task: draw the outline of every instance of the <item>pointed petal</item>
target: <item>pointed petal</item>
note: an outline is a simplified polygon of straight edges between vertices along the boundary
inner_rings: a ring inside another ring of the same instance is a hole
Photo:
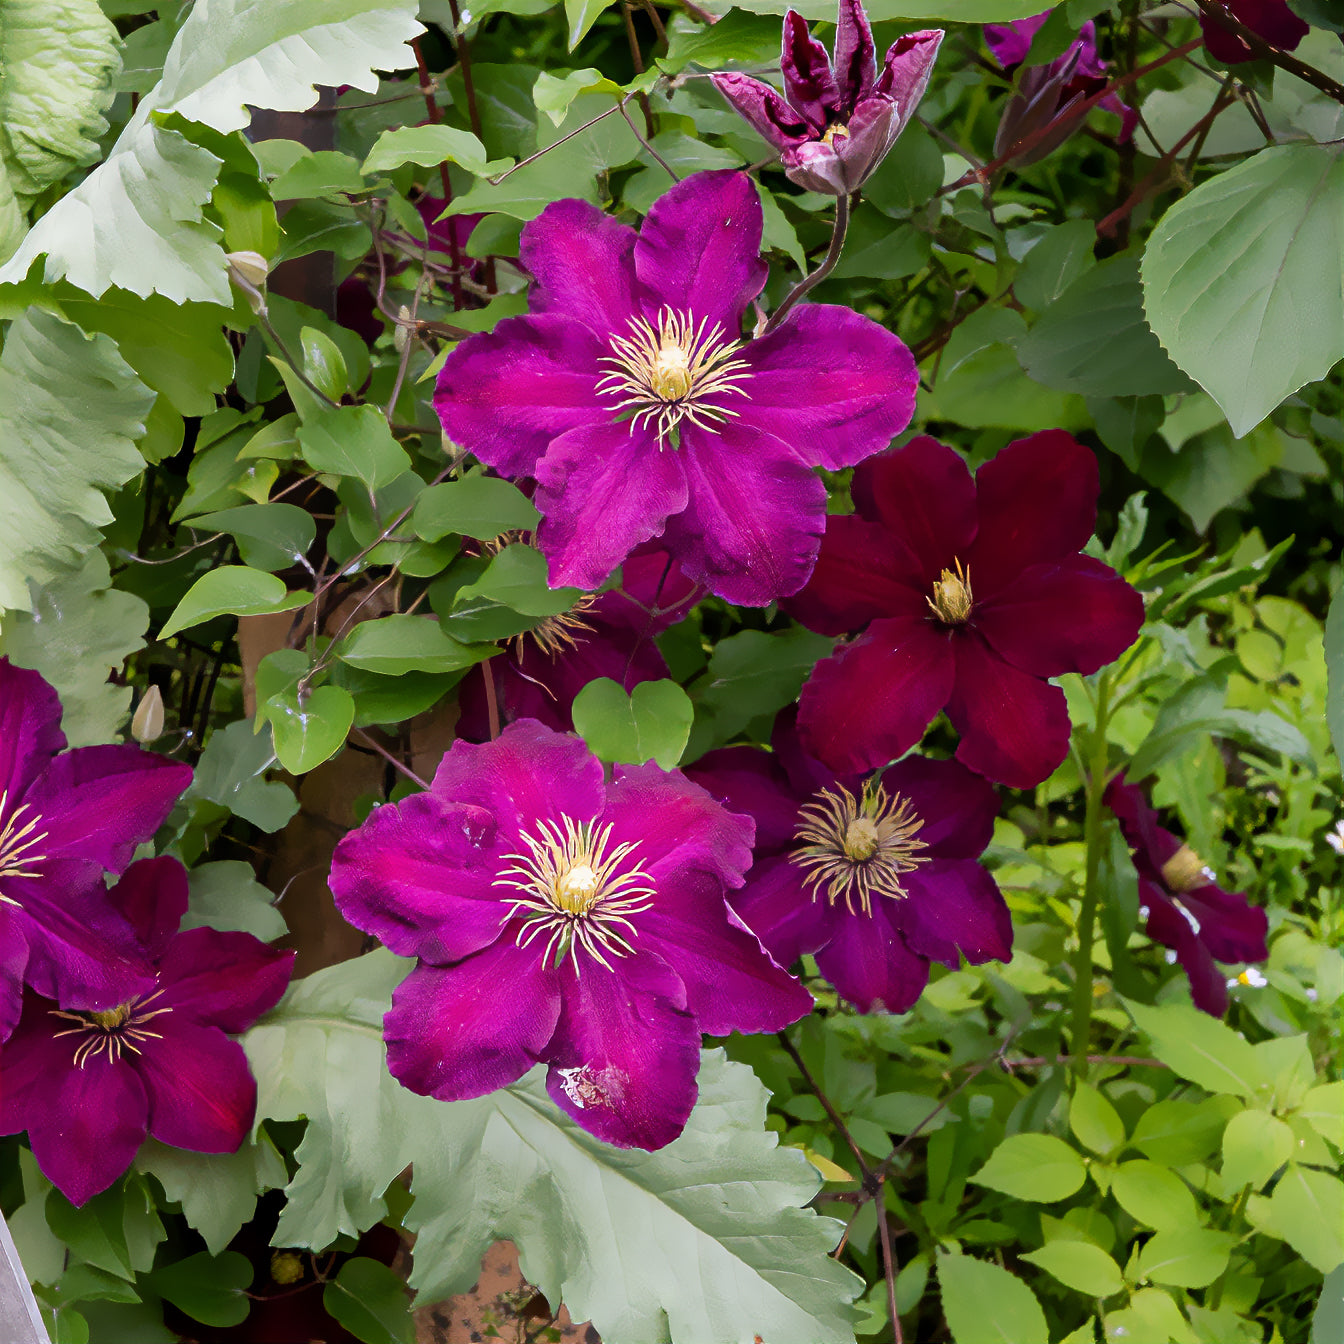
[[[986,43],[998,64],[1004,69],[1020,64],[1028,53],[1035,34],[1044,24],[1049,16],[1049,10],[1041,14],[1017,20],[1007,24],[985,24],[982,31]]]
[[[630,421],[614,422],[607,420],[578,427],[556,439],[534,470],[539,485],[533,500],[543,517],[536,539],[549,564],[549,581],[554,588],[570,585],[589,590],[597,589],[636,546],[662,534],[667,518],[685,508],[687,489],[681,456],[671,445],[660,445],[653,430]]]
[[[1223,962],[1255,962],[1264,960],[1269,956],[1266,941],[1268,924],[1266,910],[1251,904],[1245,893],[1229,893],[1211,883],[1181,893],[1178,899],[1200,923],[1199,936],[1214,957]]]
[[[740,746],[719,749],[706,754],[685,769],[686,777],[705,789],[731,812],[751,817],[757,825],[753,850],[758,856],[787,848],[792,842],[797,825],[798,802],[777,763],[775,755],[754,747]]]
[[[963,956],[971,965],[993,960],[1007,961],[1011,957],[1012,926],[1008,908],[992,876],[977,862],[961,860],[935,860],[906,875],[907,896],[896,903],[895,916],[911,951],[955,969]]]
[[[1227,1011],[1228,997],[1225,977],[1215,964],[1212,954],[1197,934],[1186,916],[1154,882],[1140,882],[1140,899],[1149,912],[1145,930],[1148,936],[1170,948],[1187,976],[1195,1006],[1210,1015],[1221,1017]]]
[[[874,85],[874,91],[891,96],[897,104],[899,119],[897,134],[908,124],[926,91],[944,34],[942,30],[924,30],[902,35],[888,50],[884,58],[883,68]]]
[[[433,403],[448,438],[506,476],[529,476],[553,439],[578,426],[609,421],[610,411],[595,389],[609,348],[584,324],[559,314],[505,318],[491,331],[462,340],[450,353],[438,375]]]
[[[780,157],[787,178],[804,190],[825,195],[847,195],[857,187],[852,183],[848,169],[833,144],[814,139],[784,149]]]
[[[886,448],[913,416],[918,375],[913,356],[900,339],[870,319],[844,307],[807,303],[794,309],[781,326],[768,335],[746,343],[740,354],[753,371],[745,386],[751,405],[741,413],[744,420],[790,445],[806,463],[835,470],[852,465]]]
[[[46,766],[49,759],[65,748],[66,740],[60,728],[62,709],[58,694],[38,672],[16,666],[6,657],[0,659],[0,792],[8,802],[0,804],[0,820],[21,802],[28,787]]]
[[[769,267],[760,254],[764,215],[756,187],[744,172],[729,170],[696,173],[680,182],[655,201],[641,229],[634,253],[638,277],[648,293],[649,318],[664,306],[706,322],[707,333],[717,327],[723,340],[738,340],[746,306],[762,290]]]
[[[825,131],[839,105],[840,97],[833,74],[829,55],[823,45],[810,35],[805,18],[791,10],[786,13],[782,35],[781,64],[788,101],[798,113],[807,119],[818,133]]]
[[[1126,843],[1134,852],[1135,863],[1143,875],[1156,879],[1162,867],[1180,848],[1182,842],[1173,834],[1158,824],[1156,811],[1150,806],[1142,789],[1118,776],[1108,783],[1102,801],[1117,817]]]
[[[929,847],[924,853],[935,859],[976,859],[990,843],[1000,802],[993,785],[958,762],[912,755],[885,770],[881,781],[889,794],[900,794],[910,799],[923,824],[916,837]]]
[[[235,1152],[251,1130],[256,1108],[256,1085],[242,1047],[217,1027],[197,1025],[172,1013],[150,1020],[149,1028],[159,1033],[159,1038],[142,1042],[137,1063],[149,1100],[148,1131],[158,1141],[190,1151],[209,1153]]]
[[[847,192],[857,190],[877,168],[895,143],[904,126],[895,100],[885,95],[874,93],[861,101],[848,122],[846,137],[836,136],[832,144],[838,158],[841,177]]]
[[[817,954],[817,965],[840,995],[866,1013],[876,1011],[905,1012],[916,1002],[927,983],[929,962],[909,949],[894,923],[887,901],[875,905],[871,916],[836,909],[831,942]]]
[[[280,1000],[288,984],[295,954],[269,946],[250,934],[202,927],[183,932],[173,939],[163,957],[159,973],[159,995],[150,1006],[172,1008],[174,1020],[181,1018],[216,1027],[233,1034],[242,1033]]]
[[[803,883],[803,872],[786,854],[762,861],[754,866],[742,891],[733,894],[732,903],[743,923],[753,931],[776,962],[787,969],[803,955],[815,953],[830,941],[833,921],[840,916],[823,900],[815,899]]]
[[[859,100],[871,87],[876,74],[875,50],[871,28],[861,0],[839,0],[837,23],[834,45],[834,79],[844,108],[853,109]]]
[[[130,865],[109,894],[110,903],[127,918],[150,960],[157,961],[178,929],[188,906],[189,890],[186,870],[177,859],[168,857],[140,860]]]
[[[551,1064],[546,1087],[553,1100],[585,1130],[616,1146],[658,1149],[680,1135],[698,1094],[695,1079],[699,1064],[700,1033],[694,1018],[684,1009],[684,990],[671,968],[648,952],[636,952],[619,960],[613,973],[589,964],[577,978],[567,969],[561,977],[563,1003],[555,1034],[546,1055]]]
[[[1066,756],[1071,728],[1063,690],[1020,670],[998,657],[972,630],[956,639],[956,682],[946,711],[962,738],[955,757],[973,770],[993,780],[1020,789],[1034,787],[1050,775]]]
[[[865,635],[818,664],[802,691],[798,721],[803,743],[814,756],[841,773],[875,768],[901,756],[915,744],[952,694],[956,666],[951,638],[927,621],[875,620]]]
[[[536,943],[522,950],[509,938],[449,967],[418,966],[394,991],[392,1005],[384,1020],[389,1070],[410,1090],[444,1100],[459,1100],[483,1095],[517,1080],[545,1054],[560,1012],[560,973],[542,969],[542,950]]]
[[[812,571],[825,521],[825,489],[821,482],[784,442],[749,425],[732,420],[710,433],[683,422],[681,455],[689,491],[686,510],[669,521],[665,538],[687,574],[727,601],[745,606],[762,606],[801,589]]]
[[[771,86],[748,76],[734,72],[721,72],[711,75],[712,82],[737,113],[770,145],[778,151],[798,143],[811,134],[811,129]]]

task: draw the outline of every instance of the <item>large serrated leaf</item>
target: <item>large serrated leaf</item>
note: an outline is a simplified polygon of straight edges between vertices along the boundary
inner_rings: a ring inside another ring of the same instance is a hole
[[[386,1072],[380,1027],[391,989],[408,964],[380,951],[297,982],[280,1006],[243,1038],[259,1087],[258,1117],[308,1119],[276,1244],[320,1246],[376,1222],[385,1212],[381,1192],[413,1162],[415,1201],[407,1221],[417,1235],[412,1284],[430,1301],[475,1283],[486,1247],[501,1237],[517,1243],[524,1272],[554,1304],[564,1300],[576,1319],[591,1319],[604,1338],[733,1344],[756,1335],[773,1340],[852,1341],[847,1309],[858,1283],[829,1256],[838,1226],[800,1207],[816,1192],[817,1178],[801,1153],[781,1147],[763,1127],[765,1092],[745,1066],[728,1063],[721,1051],[705,1052],[699,1078],[700,1098],[682,1137],[656,1153],[612,1148],[580,1130],[548,1100],[541,1069],[497,1093],[471,1101],[442,1103],[407,1092]]]

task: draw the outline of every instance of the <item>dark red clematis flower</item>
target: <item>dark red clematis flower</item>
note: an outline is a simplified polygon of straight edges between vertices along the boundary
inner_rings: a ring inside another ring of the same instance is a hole
[[[1140,905],[1147,935],[1171,949],[1188,977],[1195,1006],[1220,1018],[1228,1005],[1227,983],[1214,961],[1237,963],[1264,961],[1268,955],[1266,940],[1268,924],[1265,910],[1251,905],[1245,893],[1227,893],[1214,882],[1215,875],[1189,846],[1158,824],[1156,811],[1147,803],[1143,790],[1117,777],[1108,784],[1103,800],[1117,818],[1138,872]]]
[[[771,754],[753,747],[732,747],[709,753],[685,773],[732,809],[757,820],[755,860],[743,889],[730,897],[733,907],[782,966],[809,952],[838,992],[862,1011],[904,1012],[915,1003],[927,982],[931,960],[956,968],[963,956],[972,965],[1011,957],[1012,929],[1008,908],[992,876],[976,861],[990,840],[999,803],[992,785],[956,762],[910,756],[877,777],[837,776],[803,751],[789,711],[777,723]]]
[[[1051,773],[1067,753],[1070,726],[1064,693],[1045,679],[1067,672],[1091,673],[1131,646],[1143,621],[1142,597],[1107,565],[1078,553],[1093,532],[1099,481],[1095,455],[1065,432],[1052,429],[1012,443],[973,475],[955,451],[927,436],[857,467],[852,481],[855,515],[830,517],[813,579],[784,607],[807,627],[828,635],[864,631],[817,666],[803,689],[798,723],[809,750],[838,771],[879,767],[916,745],[930,721],[944,708],[961,736],[956,758],[983,776],[1020,788],[1035,786]]]
[[[1221,7],[1240,23],[1271,45],[1285,51],[1293,51],[1311,29],[1288,5],[1285,0],[1221,0]],[[1200,23],[1206,49],[1218,60],[1228,65],[1241,63],[1255,59],[1255,52],[1237,34],[1219,24],[1216,19],[1201,10]]]
[[[122,992],[151,985],[151,975],[130,925],[109,903],[102,874],[124,872],[137,845],[151,838],[191,780],[191,768],[131,745],[92,746],[65,751],[59,695],[39,674],[0,659],[0,1042],[8,1036],[18,1018],[25,981],[39,993],[77,1008],[102,1009],[114,1006]]]
[[[154,972],[147,991],[134,979],[121,1002],[104,1011],[73,1011],[32,993],[26,996],[21,1021],[1,1053],[0,1135],[26,1130],[41,1171],[77,1206],[108,1187],[127,1169],[147,1134],[171,1146],[207,1153],[234,1152],[249,1132],[255,1112],[256,1086],[241,1046],[224,1033],[240,1033],[279,1000],[288,982],[294,954],[271,948],[249,934],[200,928],[177,932],[188,903],[187,873],[174,858],[156,858],[131,864],[108,898],[133,929]]]

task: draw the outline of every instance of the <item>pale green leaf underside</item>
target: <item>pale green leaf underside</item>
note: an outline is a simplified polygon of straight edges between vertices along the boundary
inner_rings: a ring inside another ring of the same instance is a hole
[[[417,1233],[413,1285],[430,1301],[475,1283],[483,1252],[498,1238],[511,1238],[519,1247],[524,1272],[552,1302],[565,1301],[576,1319],[590,1319],[606,1339],[734,1344],[755,1334],[777,1340],[852,1341],[847,1306],[858,1284],[829,1254],[838,1226],[800,1207],[815,1193],[818,1178],[801,1154],[782,1148],[763,1128],[765,1094],[748,1069],[707,1051],[699,1075],[700,1100],[682,1137],[658,1153],[611,1148],[578,1129],[546,1096],[542,1068],[487,1098],[447,1104],[411,1094],[386,1073],[380,1027],[390,989],[407,965],[382,951],[300,981],[277,1010],[243,1038],[259,1085],[258,1116],[310,1120],[275,1242],[319,1246],[381,1218],[383,1190],[408,1163],[415,1163],[415,1201],[407,1223]]]

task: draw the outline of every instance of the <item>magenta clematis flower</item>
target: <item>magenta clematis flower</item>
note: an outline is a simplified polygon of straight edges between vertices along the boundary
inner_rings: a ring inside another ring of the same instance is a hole
[[[823,45],[810,35],[804,17],[790,9],[784,20],[781,61],[787,101],[771,86],[739,73],[716,73],[711,80],[733,107],[780,155],[787,177],[807,190],[843,196],[856,191],[882,161],[910,120],[927,87],[943,36],[942,30],[926,30],[901,36],[887,51],[879,74],[871,28],[860,0],[839,0],[833,62]]]
[[[609,784],[600,763],[577,738],[522,720],[485,745],[453,744],[428,791],[377,810],[336,848],[330,885],[343,916],[419,964],[397,989],[384,1024],[390,1070],[408,1089],[447,1100],[476,1097],[514,1082],[540,1060],[550,1065],[546,1086],[555,1102],[589,1132],[622,1147],[661,1148],[681,1132],[695,1099],[701,1033],[776,1031],[810,1011],[812,997],[771,959],[726,905],[725,889],[740,886],[751,859],[752,823],[729,813],[683,775],[653,766],[617,767]]]
[[[1,1053],[0,1135],[27,1130],[33,1154],[44,1174],[77,1206],[108,1187],[127,1169],[147,1134],[171,1146],[207,1153],[234,1152],[249,1132],[255,1111],[256,1086],[241,1046],[224,1034],[242,1032],[278,1001],[287,985],[294,954],[270,948],[249,934],[201,928],[177,932],[188,903],[187,873],[174,858],[156,858],[131,864],[108,898],[134,930],[153,969],[148,986],[130,980],[123,1001],[104,1011],[77,1011],[28,993],[20,1023]]]
[[[1147,935],[1170,949],[1188,977],[1195,1006],[1219,1018],[1227,1011],[1227,985],[1214,960],[1237,963],[1263,961],[1269,956],[1266,941],[1268,922],[1265,910],[1251,905],[1245,893],[1228,893],[1216,884],[1214,874],[1190,847],[1160,825],[1142,790],[1117,777],[1108,784],[1103,800],[1117,818],[1138,872],[1140,908]]]
[[[802,586],[811,570],[824,521],[825,491],[810,468],[849,466],[886,446],[912,416],[917,376],[912,354],[895,335],[847,308],[802,303],[771,333],[741,344],[742,315],[765,281],[760,200],[748,176],[729,171],[695,174],[655,201],[639,234],[579,199],[555,202],[523,229],[520,259],[534,277],[530,316],[511,318],[455,347],[439,374],[435,405],[448,437],[506,476],[536,478],[534,501],[543,516],[537,535],[552,585],[594,589],[640,544],[659,535],[687,576],[735,604],[763,605]]]
[[[1294,51],[1310,30],[1309,24],[1299,17],[1284,0],[1219,0],[1222,8],[1243,25],[1272,46],[1284,51]],[[1219,24],[1201,9],[1200,23],[1206,49],[1218,60],[1228,65],[1242,63],[1255,58],[1255,52],[1238,36]]]
[[[862,629],[860,637],[817,665],[801,694],[799,725],[810,751],[837,770],[861,770],[897,758],[918,742],[929,722],[944,708],[961,736],[956,758],[983,776],[1023,789],[1044,780],[1066,756],[1070,729],[1064,693],[1045,679],[1067,672],[1092,673],[1132,645],[1144,618],[1141,596],[1102,562],[1077,553],[1093,532],[1099,482],[1095,455],[1062,430],[1051,430],[1014,442],[972,475],[956,451],[926,436],[855,470],[852,486],[856,514],[831,518],[813,579],[785,608],[807,627],[832,636]]]
[[[39,674],[0,658],[0,1040],[6,1039],[19,1017],[23,984],[76,1008],[107,1009],[126,989],[148,988],[152,977],[129,923],[109,902],[102,874],[124,872],[137,845],[152,837],[192,778],[191,769],[131,745],[92,746],[65,751],[59,695]]]
[[[1091,19],[1082,25],[1077,39],[1055,61],[1023,70],[1017,80],[1017,87],[1004,106],[994,148],[996,159],[1005,156],[1014,145],[1042,128],[1057,122],[1057,127],[1014,161],[1021,167],[1043,160],[1078,129],[1080,120],[1069,115],[1073,106],[1105,88],[1107,63],[1101,59],[1096,46],[1095,27]],[[1048,11],[1009,24],[984,26],[984,37],[997,62],[1007,73],[1015,70],[1027,57],[1033,38],[1049,17]],[[1116,94],[1110,94],[1097,105],[1122,119],[1118,140],[1123,144],[1131,140],[1138,118],[1136,110],[1125,105]]]
[[[915,1003],[927,982],[931,960],[956,968],[963,957],[972,964],[1011,957],[1012,929],[1008,908],[991,875],[976,861],[990,840],[999,803],[992,785],[956,762],[910,756],[877,777],[837,776],[803,751],[789,713],[777,722],[773,755],[752,747],[731,747],[710,753],[688,769],[688,775],[731,808],[757,819],[756,859],[744,888],[729,899],[775,959],[786,967],[808,952],[840,995],[864,1011],[904,1012]]]

